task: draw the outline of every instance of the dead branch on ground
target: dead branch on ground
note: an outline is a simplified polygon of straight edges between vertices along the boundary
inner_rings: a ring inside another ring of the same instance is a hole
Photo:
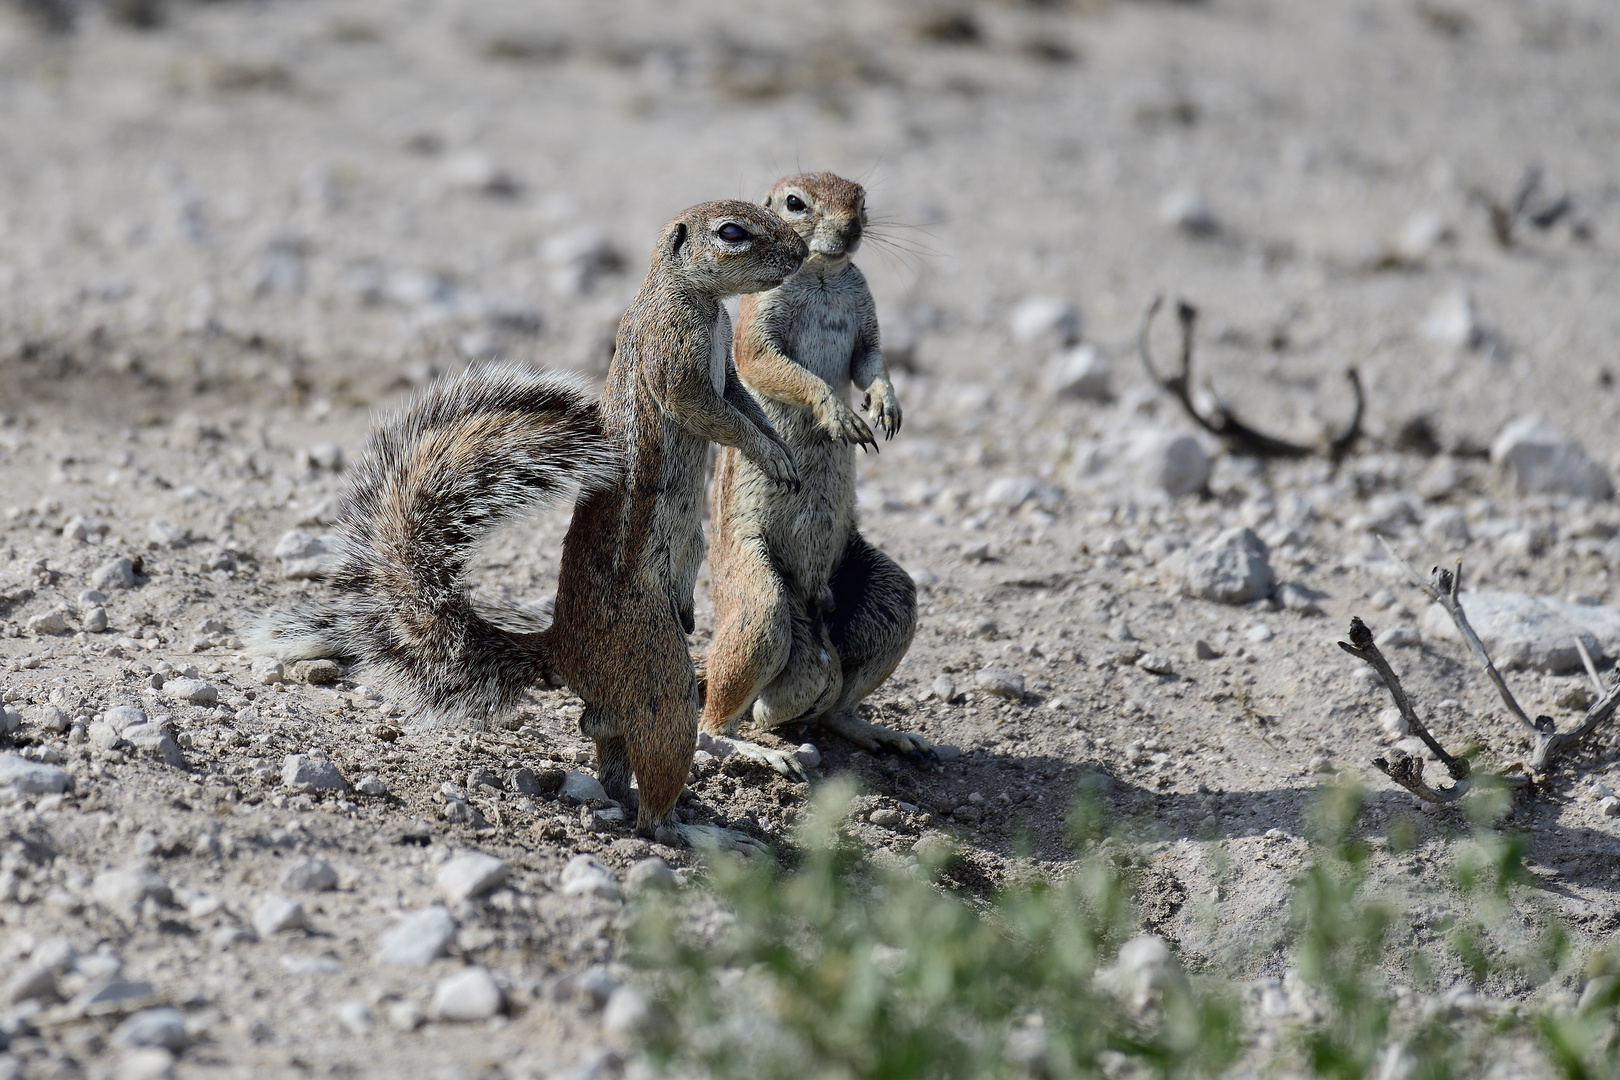
[[[1139,333],[1139,354],[1146,370],[1155,383],[1178,400],[1188,415],[1205,430],[1225,441],[1232,450],[1261,457],[1301,458],[1323,453],[1337,463],[1348,453],[1360,436],[1365,404],[1363,389],[1358,371],[1354,366],[1345,371],[1356,399],[1352,418],[1342,432],[1326,440],[1325,445],[1309,445],[1294,443],[1259,432],[1242,421],[1210,390],[1214,404],[1210,415],[1200,412],[1193,401],[1192,368],[1193,343],[1197,309],[1184,301],[1177,301],[1177,314],[1181,326],[1182,342],[1179,374],[1160,376],[1152,358],[1149,340],[1151,325],[1165,298],[1155,296],[1144,316]]]
[[[1510,784],[1521,787],[1530,781],[1527,774],[1544,773],[1555,756],[1579,743],[1620,708],[1620,669],[1605,687],[1585,645],[1577,634],[1575,645],[1598,695],[1577,727],[1560,733],[1553,718],[1539,714],[1533,721],[1518,702],[1468,620],[1460,599],[1462,568],[1459,562],[1454,570],[1436,567],[1426,580],[1380,536],[1384,548],[1417,587],[1449,615],[1486,678],[1492,683],[1508,711],[1527,729],[1533,741],[1529,763],[1513,763],[1500,776]],[[1400,682],[1374,641],[1372,631],[1358,618],[1351,619],[1350,642],[1338,642],[1340,648],[1371,665],[1389,689],[1410,730],[1418,736],[1444,766],[1455,783],[1448,789],[1431,788],[1422,778],[1423,761],[1400,752],[1372,761],[1377,769],[1428,802],[1451,802],[1467,791],[1470,769],[1467,761],[1447,753],[1416,714]]]

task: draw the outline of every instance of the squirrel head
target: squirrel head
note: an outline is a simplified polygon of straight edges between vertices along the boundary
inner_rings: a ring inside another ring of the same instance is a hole
[[[653,260],[654,273],[663,269],[717,297],[757,292],[774,288],[797,270],[807,255],[806,243],[784,221],[754,204],[736,199],[699,204],[684,211],[664,227]]]
[[[828,172],[787,176],[779,180],[764,200],[764,206],[786,221],[808,243],[811,262],[830,267],[846,264],[859,247],[867,222],[864,188],[859,184]]]

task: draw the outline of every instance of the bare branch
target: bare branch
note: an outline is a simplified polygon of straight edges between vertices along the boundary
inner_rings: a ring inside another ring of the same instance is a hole
[[[1580,726],[1562,734],[1553,730],[1550,718],[1537,718],[1546,721],[1546,727],[1538,730],[1529,768],[1535,771],[1545,771],[1549,762],[1555,755],[1576,744],[1613,715],[1620,704],[1620,678],[1616,679],[1599,700],[1589,707]]]
[[[1263,457],[1298,458],[1324,454],[1336,462],[1348,454],[1360,436],[1365,406],[1364,393],[1358,370],[1353,367],[1345,371],[1355,397],[1354,414],[1345,429],[1319,446],[1296,444],[1259,432],[1236,417],[1226,405],[1216,399],[1211,416],[1201,413],[1192,400],[1192,366],[1194,331],[1197,313],[1193,306],[1183,301],[1177,303],[1177,312],[1182,334],[1182,346],[1179,373],[1161,377],[1153,362],[1149,338],[1151,325],[1164,300],[1161,295],[1154,298],[1143,318],[1138,341],[1140,357],[1149,375],[1160,387],[1178,400],[1188,415],[1205,430],[1225,441],[1233,450]]]
[[[1337,642],[1340,648],[1367,663],[1377,672],[1389,690],[1409,729],[1422,740],[1445,768],[1454,784],[1448,789],[1432,789],[1422,780],[1423,762],[1402,753],[1392,754],[1392,760],[1375,759],[1373,764],[1390,778],[1427,801],[1448,802],[1460,798],[1468,788],[1470,766],[1466,760],[1449,754],[1439,743],[1417,715],[1397,676],[1377,645],[1371,630],[1359,617],[1352,617],[1348,641]]]
[[[1451,618],[1482,670],[1495,687],[1508,710],[1533,733],[1539,735],[1542,729],[1529,718],[1508,687],[1504,678],[1495,667],[1480,639],[1467,620],[1459,599],[1461,576],[1461,562],[1457,564],[1455,572],[1441,568],[1434,568],[1431,580],[1424,580],[1411,565],[1398,554],[1386,538],[1380,535],[1379,539],[1386,551],[1405,571],[1410,579],[1434,602],[1440,605]]]
[[[1579,635],[1574,638],[1574,643],[1595,691],[1601,697],[1605,692],[1605,688],[1597,671],[1594,661]]]

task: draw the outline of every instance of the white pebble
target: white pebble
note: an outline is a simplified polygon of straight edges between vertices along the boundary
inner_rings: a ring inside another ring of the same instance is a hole
[[[473,1021],[487,1019],[501,1011],[504,1001],[501,990],[488,970],[479,966],[470,966],[457,973],[439,981],[435,988],[432,1000],[431,1013],[436,1019],[454,1021]]]
[[[480,852],[470,851],[453,857],[441,866],[435,875],[435,884],[451,903],[458,903],[481,896],[503,882],[509,874],[509,867],[502,859]]]
[[[456,924],[448,910],[442,907],[431,907],[409,915],[379,937],[375,958],[380,963],[408,967],[425,967],[442,955],[455,936]]]
[[[302,904],[280,894],[269,894],[261,900],[254,911],[252,921],[255,931],[263,938],[285,931],[304,928],[306,924],[306,913]]]

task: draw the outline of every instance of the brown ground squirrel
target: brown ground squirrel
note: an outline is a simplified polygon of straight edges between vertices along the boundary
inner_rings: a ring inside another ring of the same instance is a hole
[[[799,272],[774,290],[743,297],[736,334],[735,367],[776,429],[793,449],[803,485],[784,491],[747,459],[728,448],[721,453],[715,481],[710,561],[717,628],[705,665],[706,691],[701,727],[711,734],[732,731],[746,709],[764,730],[793,721],[817,723],[868,750],[888,749],[911,755],[933,752],[927,740],[859,720],[855,706],[890,675],[909,647],[916,625],[916,588],[907,573],[859,534],[855,493],[855,445],[876,442],[867,424],[845,403],[850,381],[866,393],[866,406],[887,437],[899,430],[902,416],[883,358],[873,298],[863,275],[851,262],[866,224],[864,188],[830,173],[788,176],[777,182],[763,204],[793,227],[809,244],[810,255]],[[742,751],[792,776],[800,771],[793,757],[741,742]]]
[[[692,629],[694,588],[703,549],[701,518],[709,441],[737,449],[770,485],[797,486],[792,455],[737,377],[722,297],[774,287],[797,269],[808,251],[802,238],[776,215],[748,202],[724,201],[693,206],[665,226],[640,290],[619,325],[615,351],[600,405],[568,378],[499,368],[474,371],[431,388],[374,436],[347,490],[340,523],[341,559],[328,581],[332,596],[271,617],[257,637],[264,651],[287,658],[346,655],[372,664],[406,705],[432,717],[480,718],[514,704],[526,687],[560,678],[586,702],[580,729],[597,743],[599,778],[613,798],[628,803],[632,772],[640,786],[637,832],[672,843],[672,810],[690,771],[700,700],[686,636]],[[511,632],[473,610],[463,582],[469,561],[490,530],[562,494],[570,482],[582,487],[565,540],[552,624],[541,632]]]

